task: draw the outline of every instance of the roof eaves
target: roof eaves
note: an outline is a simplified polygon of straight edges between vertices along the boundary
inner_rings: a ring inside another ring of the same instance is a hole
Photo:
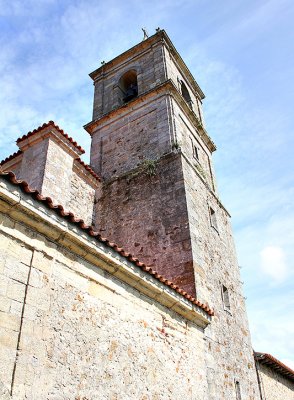
[[[84,154],[85,150],[71,137],[66,133],[53,121],[49,121],[48,123],[45,123],[32,131],[30,131],[26,134],[17,139],[16,142],[18,144],[24,140],[29,138],[30,137],[31,137],[42,130],[51,126],[53,128],[54,128],[65,138],[81,153],[79,154]]]
[[[97,174],[95,172],[91,167],[82,160],[79,158],[77,158],[76,161],[83,166],[85,170],[89,172],[96,180],[100,182],[101,181],[101,177]]]
[[[10,161],[23,153],[21,150],[19,150],[15,152],[14,153],[7,157],[3,160],[0,163],[0,165],[2,165],[8,162],[9,161]]]
[[[214,316],[214,311],[206,304],[201,302],[186,292],[181,288],[152,269],[140,261],[130,253],[126,252],[123,248],[119,247],[116,243],[112,242],[106,238],[102,237],[98,232],[94,231],[93,227],[85,224],[83,220],[75,217],[74,213],[65,211],[62,205],[55,205],[50,197],[44,197],[36,190],[30,188],[27,182],[18,180],[13,172],[0,172],[0,177],[19,187],[23,192],[31,195],[36,200],[41,202],[61,216],[70,222],[76,224],[81,229],[85,231],[89,236],[94,237],[100,242],[111,248],[123,257],[134,264],[142,270],[153,276],[155,278],[178,293],[193,304],[204,310],[209,316]]]
[[[254,352],[254,356],[256,360],[257,361],[268,366],[270,368],[272,368],[276,370],[285,376],[291,379],[292,380],[294,380],[294,372],[291,368],[287,366],[277,359],[270,354],[266,353]]]

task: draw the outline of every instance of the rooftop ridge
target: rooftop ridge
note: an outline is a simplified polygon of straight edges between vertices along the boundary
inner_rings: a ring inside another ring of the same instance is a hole
[[[83,154],[85,153],[85,150],[71,137],[60,128],[54,121],[50,120],[49,122],[45,123],[32,131],[30,131],[26,134],[18,138],[16,141],[17,144],[30,137],[41,131],[43,129],[51,126],[57,130],[64,137],[75,147]]]
[[[0,160],[0,165],[2,165],[11,160],[14,158],[15,158],[19,155],[23,153],[23,151],[19,149],[20,150],[18,150],[1,161]]]
[[[98,181],[101,181],[101,177],[97,174],[95,172],[90,166],[91,165],[86,164],[83,160],[80,159],[82,158],[77,158],[76,161],[78,161],[85,169],[86,170]]]
[[[292,380],[294,380],[294,372],[291,368],[287,366],[277,359],[270,354],[266,353],[256,352],[254,352],[254,356],[257,361],[268,366],[269,367],[274,369]]]
[[[52,198],[42,196],[39,191],[31,189],[28,183],[22,180],[18,180],[13,172],[10,171],[6,172],[0,172],[0,177],[19,187],[23,192],[28,194],[38,201],[41,202],[61,216],[70,222],[78,225],[80,229],[84,230],[89,236],[94,237],[100,242],[111,248],[116,252],[141,269],[151,275],[162,283],[181,295],[190,302],[202,309],[210,316],[214,316],[214,311],[206,304],[201,302],[176,285],[171,281],[159,274],[150,267],[147,266],[115,243],[106,238],[102,237],[98,232],[94,231],[94,227],[85,224],[83,219],[76,218],[72,212],[65,211],[62,205],[58,204],[54,204]]]

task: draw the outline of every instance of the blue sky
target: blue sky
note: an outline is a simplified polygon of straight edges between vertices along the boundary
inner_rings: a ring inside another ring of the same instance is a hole
[[[108,61],[143,38],[141,27],[146,27],[150,35],[159,27],[165,29],[206,95],[205,113],[208,132],[218,146],[214,159],[221,199],[231,213],[245,293],[254,350],[271,353],[294,369],[294,344],[293,231],[294,221],[293,198],[293,166],[294,28],[294,2],[290,0],[229,0],[125,1],[26,0],[0,0],[0,66],[1,74],[0,97],[0,160],[17,150],[15,139],[45,122],[52,119],[78,141],[85,149],[89,149],[90,141],[82,126],[91,120],[93,89],[88,73],[99,67],[102,60]]]

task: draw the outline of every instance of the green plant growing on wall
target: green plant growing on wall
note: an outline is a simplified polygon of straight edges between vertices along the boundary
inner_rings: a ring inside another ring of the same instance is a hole
[[[172,150],[179,150],[180,148],[181,147],[179,142],[177,141],[173,141],[172,144]]]
[[[157,175],[156,174],[156,160],[147,159],[142,162],[141,167],[145,174],[149,176],[149,177]]]
[[[204,170],[201,165],[197,164],[195,164],[196,169],[200,175],[201,175],[204,180],[206,180],[206,174]]]

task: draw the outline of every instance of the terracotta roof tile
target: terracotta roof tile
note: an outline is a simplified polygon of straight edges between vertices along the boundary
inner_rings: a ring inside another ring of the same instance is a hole
[[[55,125],[54,121],[50,121],[47,123],[45,123],[32,131],[29,132],[16,140],[16,142],[17,144],[26,139],[34,135],[43,129],[51,126],[53,127],[60,133],[73,145],[83,154],[86,151],[75,141],[66,133],[56,124]]]
[[[36,190],[30,188],[27,182],[19,180],[17,180],[13,172],[0,173],[1,177],[20,187],[22,191],[29,194],[34,198],[44,204],[49,208],[55,210],[60,215],[71,222],[77,225],[82,229],[90,236],[95,237],[100,242],[111,248],[119,254],[127,259],[144,271],[148,272],[153,277],[171,288],[195,305],[201,308],[210,316],[214,316],[214,311],[206,304],[200,302],[170,281],[159,274],[150,267],[147,266],[131,254],[127,252],[116,244],[101,236],[98,232],[94,231],[94,228],[85,224],[83,220],[75,217],[73,213],[65,211],[62,205],[55,205],[50,197],[44,197]]]
[[[267,353],[254,352],[254,356],[256,360],[257,361],[262,364],[264,364],[273,369],[277,371],[281,374],[292,380],[294,380],[294,371],[290,368],[277,359],[271,355]]]
[[[7,157],[3,160],[0,163],[0,165],[2,165],[7,162],[11,160],[21,154],[23,153],[21,152],[23,151],[19,150],[17,151],[11,155]]]
[[[92,168],[87,164],[79,158],[75,159],[90,173],[93,177],[99,181],[101,181],[101,179],[98,174],[96,174]]]

